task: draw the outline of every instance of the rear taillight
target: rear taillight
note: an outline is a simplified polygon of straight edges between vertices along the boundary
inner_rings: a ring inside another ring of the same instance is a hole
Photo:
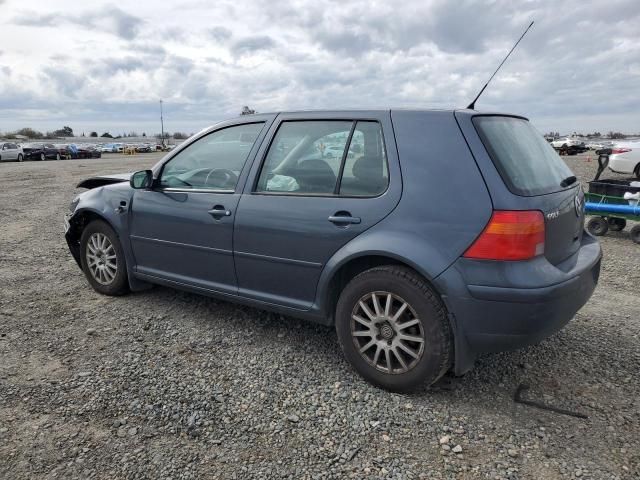
[[[632,149],[626,148],[613,148],[611,152],[611,154],[619,154],[626,153],[632,151]]]
[[[510,261],[527,260],[544,253],[545,231],[544,215],[539,211],[494,211],[490,220],[482,233],[464,254],[465,258],[488,260],[506,260]]]

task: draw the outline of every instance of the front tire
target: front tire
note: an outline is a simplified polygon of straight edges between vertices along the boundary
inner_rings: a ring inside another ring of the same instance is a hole
[[[46,157],[44,153],[41,153],[40,156],[40,161],[45,161],[46,159]]]
[[[18,163],[19,162],[23,162],[23,155],[21,154],[19,154],[17,158]]]
[[[59,153],[57,154],[56,155],[56,160],[59,160],[57,161],[61,160],[61,157]]]
[[[126,293],[129,289],[125,256],[117,235],[114,231],[105,221],[95,220],[88,225],[83,231],[80,242],[80,256],[82,269],[91,286],[98,292],[105,295],[116,296]]]
[[[336,328],[339,341],[346,358],[360,375],[373,384],[389,390],[402,392],[414,390],[420,386],[433,384],[451,367],[453,352],[453,336],[444,306],[439,298],[423,278],[408,268],[396,266],[380,266],[366,271],[353,278],[340,295],[336,310]]]

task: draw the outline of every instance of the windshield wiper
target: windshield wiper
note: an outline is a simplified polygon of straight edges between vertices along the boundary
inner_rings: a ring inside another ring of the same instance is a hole
[[[566,177],[564,180],[561,181],[560,186],[564,188],[568,187],[576,182],[577,180],[576,176],[572,176],[574,175]]]

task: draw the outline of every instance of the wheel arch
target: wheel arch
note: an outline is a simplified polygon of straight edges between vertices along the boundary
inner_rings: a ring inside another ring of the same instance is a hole
[[[141,291],[150,288],[151,284],[138,279],[133,274],[132,268],[135,262],[135,259],[129,246],[129,242],[124,238],[120,228],[103,212],[89,207],[79,208],[69,221],[70,228],[66,235],[66,239],[73,257],[80,268],[82,268],[80,260],[80,240],[83,232],[87,225],[93,221],[98,220],[104,221],[113,230],[120,241],[121,246],[124,252],[129,286],[132,291]]]
[[[101,220],[107,223],[118,235],[118,230],[114,224],[100,211],[90,208],[79,208],[74,214],[69,221],[72,228],[68,231],[79,240],[83,231],[89,223],[95,220]]]
[[[84,230],[92,221],[99,220],[103,221],[109,225],[119,238],[118,231],[109,219],[100,212],[90,208],[79,208],[69,220],[69,225],[70,227],[65,236],[72,254],[78,265],[81,266],[80,261],[80,240]]]
[[[372,268],[384,265],[392,265],[404,267],[413,271],[421,277],[430,287],[441,300],[442,298],[441,293],[435,285],[431,276],[412,261],[406,258],[396,254],[388,252],[365,252],[344,259],[332,269],[332,273],[321,290],[321,299],[322,304],[321,309],[325,312],[329,325],[335,324],[335,310],[340,294],[346,285],[356,276],[363,272]]]

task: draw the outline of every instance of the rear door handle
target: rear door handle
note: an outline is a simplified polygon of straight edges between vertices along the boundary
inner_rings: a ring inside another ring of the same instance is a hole
[[[335,212],[337,213],[327,218],[329,221],[337,225],[360,224],[361,222],[361,217],[354,217],[348,212]]]
[[[217,205],[207,212],[215,218],[219,218],[231,215],[231,211],[227,210],[224,206],[220,205]]]

